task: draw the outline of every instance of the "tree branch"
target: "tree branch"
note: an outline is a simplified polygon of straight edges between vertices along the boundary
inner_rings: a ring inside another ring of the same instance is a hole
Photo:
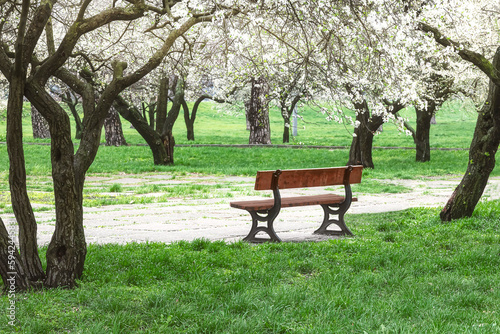
[[[418,26],[418,29],[426,33],[431,33],[433,36],[436,42],[445,47],[452,47],[462,59],[467,61],[473,64],[477,67],[488,76],[495,85],[500,86],[500,74],[494,67],[491,62],[487,60],[484,56],[476,52],[467,49],[462,45],[458,42],[452,40],[443,35],[438,29],[431,26],[425,23],[420,22]]]
[[[56,52],[51,56],[47,60],[40,68],[36,75],[36,79],[42,82],[46,81],[51,74],[64,64],[71,55],[74,48],[79,38],[86,33],[94,30],[114,21],[123,21],[136,19],[144,15],[144,6],[132,6],[134,7],[120,8],[112,8],[105,10],[98,14],[89,18],[83,19],[78,19],[73,23],[64,37]]]
[[[47,0],[42,2],[35,12],[32,19],[29,27],[26,32],[24,40],[24,54],[23,59],[26,69],[32,57],[32,55],[40,37],[47,24],[52,12],[52,8],[54,4],[57,0]]]

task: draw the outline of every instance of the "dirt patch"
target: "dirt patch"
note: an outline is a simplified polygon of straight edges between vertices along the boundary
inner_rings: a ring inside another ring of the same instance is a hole
[[[165,203],[113,205],[84,209],[84,223],[87,242],[94,243],[162,242],[169,243],[182,240],[193,240],[199,238],[214,240],[236,241],[246,236],[250,228],[250,217],[247,212],[229,207],[229,202],[236,199],[228,197],[203,199],[172,199]],[[413,207],[443,207],[454,189],[459,184],[459,179],[436,180],[431,178],[421,180],[390,180],[391,183],[404,185],[412,190],[408,192],[395,194],[354,194],[358,199],[350,208],[348,214],[385,212],[401,210]],[[312,234],[322,219],[323,211],[318,205],[309,207],[289,208],[282,210],[275,223],[275,228],[279,236],[285,241],[321,240],[329,237],[317,236]],[[189,176],[172,179],[170,175],[149,177],[116,175],[108,178],[87,178],[87,185],[107,184],[142,185],[150,183],[172,185],[181,183],[206,184],[228,183],[229,179],[222,177],[195,177]],[[47,245],[53,233],[55,217],[53,211],[35,212],[38,224],[39,245]],[[485,191],[483,199],[500,199],[500,178],[491,178]],[[322,188],[283,190],[283,196],[300,194],[304,195],[325,192]],[[246,177],[230,177],[230,183],[249,189],[253,189],[253,179]],[[4,220],[8,224],[12,224],[16,221],[12,215],[7,215]],[[250,199],[257,197],[241,196],[238,200]]]

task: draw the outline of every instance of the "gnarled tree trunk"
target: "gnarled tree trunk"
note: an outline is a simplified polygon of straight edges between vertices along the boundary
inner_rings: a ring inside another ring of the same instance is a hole
[[[28,276],[25,271],[25,267],[22,262],[21,257],[14,242],[9,235],[9,232],[6,228],[2,219],[0,217],[0,259],[7,259],[7,261],[0,261],[0,275],[3,281],[5,293],[14,293],[27,290],[31,285],[28,279]]]
[[[374,165],[372,157],[372,151],[374,135],[384,123],[382,116],[378,115],[370,115],[369,107],[367,103],[364,99],[362,102],[354,102],[354,105],[357,112],[356,119],[359,123],[359,126],[354,130],[354,134],[350,149],[348,164],[351,165],[362,165],[367,168],[374,168]],[[386,102],[386,112],[396,115],[404,106],[398,102],[392,103]]]
[[[136,108],[130,105],[120,95],[114,102],[114,106],[121,116],[130,122],[139,133],[146,141],[153,154],[153,160],[155,165],[168,165],[173,164],[173,158],[175,142],[172,133],[173,126],[179,114],[181,106],[181,102],[184,98],[184,94],[183,79],[174,81],[176,87],[173,105],[171,109],[168,113],[168,117],[164,120],[161,133],[154,130]],[[161,98],[157,105],[157,115],[160,115],[167,106],[167,103],[163,103]],[[166,100],[169,97],[165,95],[163,96]]]
[[[469,151],[469,159],[466,172],[460,183],[454,191],[440,214],[442,220],[447,221],[464,217],[470,217],[483,193],[491,172],[495,166],[495,157],[500,141],[500,88],[490,81],[489,91],[487,100],[478,114],[477,121],[474,134]],[[493,66],[497,73],[500,71],[500,48],[498,48],[493,61]]]
[[[354,129],[354,133],[350,149],[349,156],[348,165],[362,165],[367,168],[374,168],[374,165],[372,157],[372,150],[374,133],[383,123],[382,117],[378,116],[374,116],[370,117],[369,107],[366,101],[363,101],[359,103],[354,103],[357,112],[356,119],[359,123],[358,127]]]
[[[115,108],[111,108],[108,115],[104,121],[104,123],[106,146],[126,146],[128,145],[124,136],[123,132],[122,125],[119,114]]]
[[[120,114],[124,118],[132,124],[133,126],[144,139],[153,153],[153,161],[155,165],[161,165],[166,164],[169,160],[168,155],[163,144],[160,134],[151,127],[136,108],[128,104],[120,95],[114,102],[114,107]]]
[[[250,129],[249,144],[271,144],[269,114],[269,102],[267,97],[269,94],[269,87],[264,77],[260,77],[257,79],[252,78],[252,84],[250,100],[248,112],[248,120],[250,124]]]
[[[17,43],[16,50],[16,59],[13,68],[9,85],[9,93],[7,109],[7,149],[10,163],[9,170],[9,181],[12,205],[14,213],[19,225],[19,236],[21,256],[21,260],[24,266],[27,277],[30,281],[36,281],[44,278],[44,274],[38,252],[37,237],[37,225],[27,191],[25,160],[22,137],[22,117],[24,93],[26,82],[26,73],[27,65],[23,65],[22,61],[23,35],[21,27]],[[23,20],[27,19],[26,9],[23,2]],[[27,24],[25,20],[20,26]]]
[[[47,122],[41,115],[35,107],[31,104],[31,118],[32,124],[33,138],[39,139],[43,139],[50,138],[50,136],[49,127]]]
[[[32,82],[25,88],[25,94],[39,110],[51,110],[45,115],[50,127],[51,135],[51,155],[56,217],[56,224],[54,233],[48,247],[46,256],[47,262],[46,277],[44,281],[44,287],[75,287],[75,280],[80,278],[83,272],[83,267],[86,255],[86,243],[83,228],[83,209],[82,205],[84,168],[75,163],[74,147],[71,137],[71,126],[68,115],[54,99],[37,83]],[[96,133],[83,133],[93,138],[93,151],[97,152],[98,142],[98,135],[101,131],[102,123],[97,128]],[[85,149],[86,145],[84,137],[80,146]],[[82,163],[89,165],[91,163],[86,161]]]

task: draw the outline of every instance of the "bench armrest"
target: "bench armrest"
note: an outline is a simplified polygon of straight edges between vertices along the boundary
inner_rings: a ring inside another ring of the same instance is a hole
[[[271,189],[273,190],[274,204],[274,206],[269,210],[277,210],[277,212],[279,212],[281,208],[281,196],[279,190],[279,178],[282,172],[279,168],[278,170],[277,170],[273,173],[271,183]]]
[[[346,169],[344,175],[343,183],[345,192],[345,198],[341,205],[343,207],[347,210],[350,206],[352,202],[352,192],[350,182],[350,175],[353,168],[350,164]]]

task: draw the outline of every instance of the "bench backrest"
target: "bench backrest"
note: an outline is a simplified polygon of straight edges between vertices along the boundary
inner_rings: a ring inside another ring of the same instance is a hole
[[[344,181],[344,174],[348,167],[321,168],[309,169],[287,170],[282,170],[278,184],[279,189],[298,188],[338,185],[342,185]],[[255,190],[271,190],[272,176],[275,171],[258,171],[257,173],[255,185]],[[360,183],[361,181],[363,166],[352,166],[352,170],[350,174],[349,181],[350,184]]]

